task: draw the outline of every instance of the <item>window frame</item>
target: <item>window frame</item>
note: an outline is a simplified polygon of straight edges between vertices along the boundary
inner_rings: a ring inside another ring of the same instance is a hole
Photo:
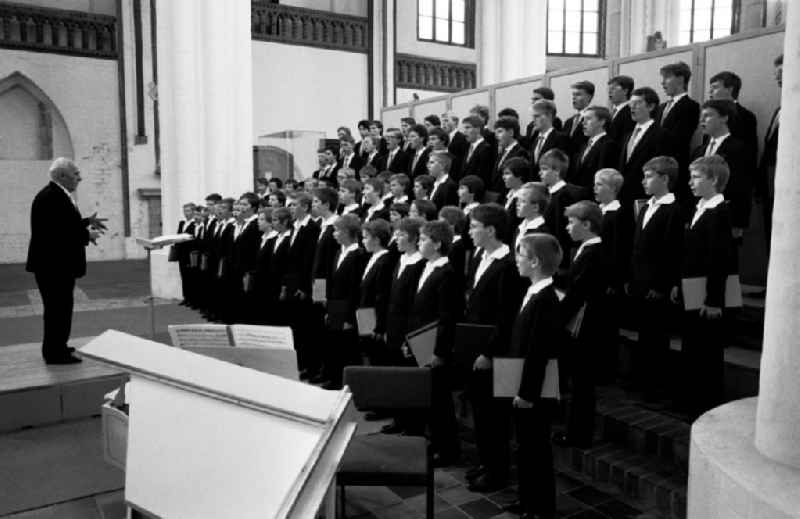
[[[740,28],[741,6],[741,0],[732,0],[731,5],[731,22],[729,34],[721,37],[727,37],[738,33]],[[695,4],[696,0],[691,0],[691,6],[689,12],[690,16],[689,33],[689,41],[679,45],[690,45],[695,43]],[[715,40],[714,33],[715,28],[714,25],[715,6],[716,0],[711,0],[711,11],[709,33],[709,38],[702,42]],[[679,38],[682,31],[678,30]]]
[[[597,53],[593,54],[588,54],[583,52],[584,19],[584,0],[581,0],[580,43],[580,52],[576,53],[560,52],[550,52],[549,37],[549,28],[550,0],[547,0],[546,33],[546,56],[559,57],[605,58],[606,8],[606,0],[599,0],[598,11]],[[563,12],[563,23],[560,32],[562,36],[562,49],[566,49],[566,1],[564,1]]]
[[[436,0],[431,0],[433,9],[433,14],[431,17],[433,21],[432,32],[432,38],[422,38],[420,35],[420,3],[426,0],[417,0],[416,23],[416,31],[417,41],[459,47],[474,48],[475,44],[475,0],[464,0],[464,43],[456,43],[452,42],[452,28],[453,24],[452,7],[453,0],[448,0],[448,41],[441,41],[436,39]]]

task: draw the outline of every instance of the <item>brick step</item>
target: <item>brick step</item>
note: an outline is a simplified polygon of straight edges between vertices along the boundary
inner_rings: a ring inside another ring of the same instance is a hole
[[[607,442],[598,444],[588,449],[582,449],[575,447],[555,447],[554,451],[556,467],[561,471],[577,473],[597,483],[610,486],[638,508],[657,511],[663,519],[686,519],[686,496],[688,476],[684,469],[650,456],[643,456],[617,444]]]

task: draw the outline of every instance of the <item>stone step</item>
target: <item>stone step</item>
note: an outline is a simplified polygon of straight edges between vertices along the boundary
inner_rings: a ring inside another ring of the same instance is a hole
[[[588,449],[582,449],[575,447],[555,447],[554,453],[556,465],[560,470],[579,474],[601,485],[608,485],[640,509],[656,510],[663,519],[686,519],[686,493],[688,477],[686,472],[678,467],[651,456],[643,456],[615,443],[599,443]]]

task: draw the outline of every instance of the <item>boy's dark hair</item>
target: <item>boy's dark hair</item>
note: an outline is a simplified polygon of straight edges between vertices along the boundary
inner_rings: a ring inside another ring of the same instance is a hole
[[[520,243],[519,250],[525,254],[528,259],[535,257],[539,260],[541,273],[546,276],[551,276],[556,273],[561,262],[563,253],[560,245],[557,239],[552,235],[545,233],[534,233],[523,236]]]
[[[469,125],[476,128],[481,128],[485,126],[483,120],[477,116],[471,115],[462,119],[462,125],[464,124]]]
[[[414,242],[418,242],[420,230],[425,223],[423,219],[406,217],[399,222],[397,230],[408,234],[410,240]]]
[[[498,118],[506,117],[510,117],[519,121],[519,114],[515,109],[508,107],[501,109],[498,113]]]
[[[390,212],[393,211],[399,214],[401,218],[406,218],[408,215],[410,207],[408,203],[401,203],[403,202],[397,203],[397,202],[391,204],[390,208]]]
[[[709,83],[720,82],[726,88],[731,88],[731,94],[734,99],[738,99],[739,94],[742,84],[741,78],[735,73],[728,71],[723,71],[716,74],[710,78]]]
[[[469,216],[471,220],[474,220],[480,223],[485,227],[493,227],[495,231],[495,237],[501,241],[506,241],[508,230],[508,214],[505,208],[495,203],[486,203],[476,207],[471,211]]]
[[[702,108],[703,109],[709,108],[716,111],[721,117],[727,117],[727,123],[730,127],[734,122],[737,112],[736,104],[730,100],[724,99],[722,100],[708,100],[703,103]]]
[[[589,96],[593,97],[595,93],[595,86],[592,82],[583,80],[585,81],[579,81],[571,85],[571,89],[581,90],[588,94]]]
[[[279,190],[272,193],[271,192],[269,196],[275,196],[281,206],[285,205],[286,200],[286,196],[284,192]]]
[[[362,128],[369,129],[370,123],[370,121],[368,120],[360,120],[357,125],[357,126],[360,130]]]
[[[466,217],[461,209],[455,206],[449,205],[441,207],[438,214],[439,219],[443,220],[452,226],[456,235],[462,234],[466,228]]]
[[[514,137],[519,137],[520,131],[519,120],[511,117],[500,117],[494,124],[494,129],[501,128],[512,132]]]
[[[452,245],[454,233],[449,224],[445,222],[437,220],[432,220],[425,223],[422,227],[420,231],[421,234],[425,234],[434,242],[440,244],[439,253],[445,257],[449,252]]]
[[[416,125],[416,120],[412,117],[404,117],[400,119],[401,123],[405,123],[410,126],[412,126]]]
[[[459,186],[465,186],[470,193],[473,194],[475,201],[481,201],[485,193],[485,185],[482,179],[476,175],[468,175],[459,180]]]
[[[644,164],[642,171],[653,171],[660,176],[668,176],[668,184],[671,190],[677,178],[679,171],[679,164],[675,158],[668,156],[658,156],[651,159]]]
[[[583,200],[570,205],[566,208],[564,213],[567,218],[573,217],[583,222],[589,222],[590,226],[590,231],[595,234],[599,234],[602,226],[602,212],[599,206],[594,202]]]
[[[612,85],[615,84],[620,86],[626,93],[626,98],[630,98],[635,85],[634,80],[632,77],[624,75],[618,75],[613,77],[608,81],[608,85]]]
[[[448,146],[450,142],[450,138],[448,133],[440,127],[434,127],[429,131],[428,135],[428,139],[433,136],[435,136],[445,145],[443,146]]]
[[[240,202],[242,200],[245,200],[255,212],[258,208],[259,204],[259,200],[258,196],[254,193],[250,192],[246,192],[239,197]]]
[[[539,159],[539,163],[540,165],[544,164],[559,172],[562,179],[569,169],[569,158],[561,149],[554,148],[544,153]]]
[[[269,179],[268,183],[274,183],[277,188],[280,189],[283,187],[283,182],[280,178],[276,177]]]
[[[657,93],[652,88],[648,87],[640,87],[635,89],[634,89],[631,95],[634,96],[641,96],[644,100],[647,105],[653,105],[650,111],[652,115],[652,113],[659,105],[659,98]]]
[[[307,194],[308,193],[302,192],[297,192],[292,195],[292,199],[300,206],[305,207],[306,211],[310,213],[311,209],[312,201],[312,197]]]
[[[675,63],[666,65],[660,68],[660,74],[663,76],[672,76],[681,77],[684,81],[684,86],[688,88],[688,86],[692,73],[689,65],[682,61]]]
[[[255,181],[256,185],[267,186],[268,186],[269,182],[265,177],[257,177]]]
[[[513,157],[507,160],[503,165],[503,172],[508,171],[515,177],[520,178],[523,182],[526,180],[531,168],[530,162],[522,157]]]
[[[381,121],[377,120],[373,120],[370,124],[371,126],[375,126],[380,129],[383,130],[383,124]]]
[[[381,218],[379,218],[363,224],[362,233],[368,233],[377,239],[382,247],[387,247],[391,238],[391,227],[388,221]]]
[[[488,121],[490,116],[490,111],[488,106],[482,105],[474,105],[470,110],[471,113],[474,113],[482,119],[485,125]]]
[[[412,201],[412,205],[416,207],[418,213],[427,221],[435,220],[437,217],[437,209],[435,205],[432,201],[428,200],[420,199]]]
[[[364,186],[368,185],[372,187],[375,192],[379,195],[379,197],[383,195],[385,187],[384,183],[381,179],[375,178],[370,178],[362,182]]]
[[[419,175],[414,178],[414,183],[419,183],[429,196],[432,190],[435,180],[432,176],[427,174]]]
[[[424,121],[425,121],[436,127],[440,127],[441,125],[441,120],[438,115],[432,114],[430,114],[424,117]]]
[[[336,211],[339,203],[339,196],[338,191],[330,187],[324,187],[322,188],[318,188],[314,191],[314,195],[318,198],[321,203],[327,205],[330,211]]]
[[[416,133],[422,140],[423,144],[427,143],[428,132],[424,125],[419,124],[415,124],[407,131]]]
[[[596,105],[592,105],[585,110],[592,111],[598,119],[603,120],[603,128],[607,128],[611,121],[611,112],[605,107]]]
[[[554,99],[554,93],[552,89],[548,87],[538,87],[533,90],[533,94],[540,94],[543,99],[553,101]]]
[[[222,200],[222,196],[220,194],[216,193],[211,193],[205,197],[205,201],[214,201],[212,202],[217,203]]]

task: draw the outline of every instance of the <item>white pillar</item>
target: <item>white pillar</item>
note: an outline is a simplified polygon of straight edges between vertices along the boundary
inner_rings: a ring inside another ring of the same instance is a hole
[[[235,197],[253,188],[252,151],[252,73],[250,3],[242,0],[220,2],[216,0],[162,0],[157,2],[158,92],[161,117],[161,166],[162,216],[165,232],[170,232],[181,217],[181,205],[188,201],[201,202],[210,191]],[[155,264],[151,281],[155,295],[162,297],[179,297],[174,271]],[[166,254],[154,254],[153,263],[165,262]]]
[[[784,45],[783,81],[777,165],[775,180],[775,202],[769,266],[763,353],[761,361],[755,444],[761,453],[778,462],[800,468],[800,325],[797,320],[800,310],[800,264],[797,260],[800,250],[800,234],[795,223],[800,219],[800,186],[795,173],[800,169],[800,148],[796,144],[800,138],[800,123],[795,116],[800,110],[800,9],[788,9]]]
[[[501,75],[501,63],[499,57],[501,51],[500,36],[500,12],[497,0],[481,0],[479,4],[481,11],[480,22],[481,20],[481,42],[479,56],[480,56],[481,72],[480,82],[477,86],[487,85],[499,82]]]
[[[481,85],[497,83],[545,73],[546,69],[546,30],[547,0],[484,0],[481,4],[481,43],[480,47]]]

